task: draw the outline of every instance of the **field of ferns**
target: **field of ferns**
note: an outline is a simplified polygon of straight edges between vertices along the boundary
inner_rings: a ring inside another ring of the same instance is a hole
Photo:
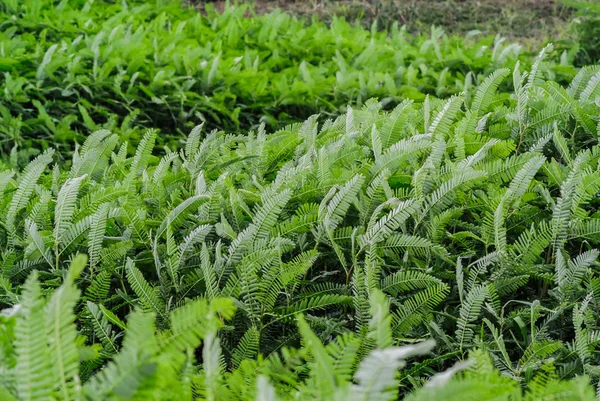
[[[0,0],[0,401],[195,401],[472,401],[596,400],[600,392],[600,69],[600,7],[595,2],[571,1],[580,12],[568,37],[527,44],[479,32],[453,35],[436,26],[412,33],[399,20],[384,29],[373,22],[371,30],[343,17],[306,19],[281,10],[260,14],[243,1],[220,8],[171,0]]]

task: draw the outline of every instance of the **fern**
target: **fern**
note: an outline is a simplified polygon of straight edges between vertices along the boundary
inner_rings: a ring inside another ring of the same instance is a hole
[[[88,249],[90,269],[94,269],[99,260],[105,233],[108,215],[108,209],[109,205],[105,203],[106,204],[101,205],[92,218],[90,225],[90,232],[88,236]]]
[[[41,289],[35,272],[28,279],[25,285],[22,300],[22,309],[15,328],[15,337],[16,369],[19,373],[16,377],[15,387],[20,399],[26,400],[51,399],[52,384],[52,377],[48,373],[52,368],[47,345],[44,308],[45,302],[41,296]]]
[[[152,130],[142,135],[127,119],[94,120],[104,103],[79,104],[84,125],[96,131],[70,154],[58,138],[80,126],[58,119],[53,107],[36,102],[41,124],[54,136],[60,157],[51,169],[52,151],[42,154],[21,171],[30,154],[22,145],[4,163],[16,171],[0,171],[0,300],[7,309],[0,314],[0,399],[212,399],[217,400],[290,399],[451,399],[465,395],[518,399],[578,390],[586,396],[590,387],[568,379],[586,374],[597,380],[600,361],[594,350],[600,343],[598,324],[598,204],[600,151],[596,142],[598,107],[593,68],[584,69],[568,89],[549,79],[566,78],[569,68],[556,68],[544,52],[526,75],[519,69],[531,67],[524,55],[513,74],[513,94],[503,82],[509,68],[481,76],[479,59],[436,29],[427,39],[417,67],[408,65],[396,71],[404,85],[399,88],[392,75],[367,68],[382,34],[373,29],[363,54],[349,61],[336,53],[336,64],[347,69],[336,84],[359,82],[361,106],[350,104],[345,114],[327,121],[328,112],[268,134],[275,109],[260,101],[265,119],[247,122],[241,97],[235,108],[208,105],[214,91],[231,88],[230,70],[245,77],[263,68],[251,45],[237,62],[227,54],[252,37],[260,48],[295,37],[290,18],[279,13],[256,30],[247,28],[244,7],[190,18],[185,27],[170,20],[176,6],[155,6],[150,30],[145,5],[136,6],[136,16],[100,39],[87,30],[97,29],[90,16],[105,12],[91,2],[84,17],[68,19],[82,28],[95,50],[66,39],[45,68],[43,85],[53,79],[53,68],[80,71],[79,59],[67,56],[72,49],[87,48],[94,71],[92,86],[105,88],[119,76],[117,110],[138,89],[162,106],[140,111],[141,126],[166,111],[187,120],[201,118],[207,130],[229,118],[259,127],[247,135],[194,129],[185,143]],[[297,109],[298,90],[310,98],[317,85],[328,86],[326,77],[307,60],[300,74],[303,86],[291,85],[287,79],[265,82],[288,97],[277,100],[290,112]],[[224,41],[220,61],[210,58],[204,67],[195,51],[179,52],[192,34]],[[409,97],[408,87],[427,81],[441,94],[465,91],[449,99],[426,96],[424,102],[406,100],[387,113],[388,98]],[[128,54],[140,54],[148,42],[159,63],[174,61],[179,67],[150,75],[147,64],[130,61]],[[1,109],[0,135],[9,124],[11,139],[31,132],[10,113],[30,113],[23,108]],[[447,51],[462,59],[461,49],[474,57],[466,83],[443,56]],[[26,0],[17,13],[15,37],[37,3],[42,20],[56,8]],[[196,72],[213,80],[192,112],[186,106],[194,92]],[[510,67],[508,49],[498,37],[489,51],[498,66]],[[390,349],[393,345],[416,344],[435,337],[435,354],[421,355],[425,348]],[[112,74],[122,68],[103,59],[115,52],[128,64],[128,74]],[[386,101],[363,100],[380,79]],[[340,19],[327,27],[343,39],[352,28]],[[412,40],[400,29],[387,33],[400,44]],[[119,9],[118,19],[127,18],[127,5],[106,5],[105,9]],[[64,15],[79,14],[69,2],[60,2]],[[432,70],[427,57],[445,65],[445,71]],[[255,86],[256,99],[264,99],[263,84]],[[71,31],[59,25],[48,38]],[[414,351],[423,357],[402,363]],[[177,80],[180,67],[191,77]],[[401,57],[413,57],[408,44]],[[214,26],[206,32],[202,28],[209,19]],[[173,103],[173,87],[181,104]],[[379,60],[397,60],[382,53]],[[15,80],[13,68],[5,81]],[[89,264],[77,254],[88,253]]]
[[[130,397],[134,395],[141,396],[145,391],[149,391],[150,379],[156,375],[156,365],[152,365],[152,357],[157,348],[156,339],[153,334],[154,330],[152,315],[143,315],[135,312],[128,320],[128,330],[120,353],[97,375],[88,382],[84,388],[84,393],[91,399],[95,400],[106,399],[106,397]]]
[[[16,191],[12,197],[6,216],[6,227],[8,231],[10,241],[14,243],[16,232],[15,222],[17,215],[17,213],[26,206],[34,190],[35,185],[44,171],[46,167],[52,160],[54,150],[48,150],[36,158],[27,165],[20,178]]]
[[[127,280],[138,297],[141,303],[146,310],[155,312],[159,316],[165,316],[165,307],[162,299],[157,292],[155,288],[151,287],[149,283],[145,279],[140,271],[134,264],[133,260],[129,259],[127,261],[126,270]]]
[[[46,306],[46,334],[49,345],[49,352],[51,356],[50,364],[54,369],[52,377],[56,387],[57,393],[61,394],[61,398],[65,400],[76,400],[81,398],[81,387],[79,375],[79,354],[76,341],[77,331],[75,324],[76,317],[73,312],[80,292],[75,287],[74,281],[84,268],[88,259],[84,256],[78,256],[73,261],[65,282],[53,295]]]
[[[470,290],[461,306],[459,318],[457,322],[457,327],[456,338],[458,343],[461,348],[470,343],[474,335],[471,322],[475,320],[478,316],[480,314],[483,303],[489,296],[489,291],[487,287],[482,285],[477,285]]]

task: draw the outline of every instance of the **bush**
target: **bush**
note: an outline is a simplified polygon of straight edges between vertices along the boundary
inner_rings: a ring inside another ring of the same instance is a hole
[[[405,394],[480,349],[479,366],[451,386],[449,392],[498,385],[492,395],[520,396],[520,385],[532,394],[573,392],[586,400],[593,392],[583,379],[569,383],[556,380],[587,374],[595,381],[600,358],[597,354],[598,275],[599,207],[600,66],[583,68],[568,87],[544,79],[540,66],[551,48],[546,48],[527,74],[517,67],[512,71],[513,93],[497,92],[512,72],[504,68],[491,73],[474,91],[443,100],[428,98],[422,103],[405,100],[389,112],[376,99],[320,125],[315,116],[269,134],[264,126],[243,136],[195,128],[182,146],[156,151],[157,131],[147,130],[131,157],[126,143],[107,130],[96,131],[66,162],[50,167],[56,156],[48,149],[19,172],[7,167],[0,174],[0,255],[0,298],[8,316],[1,321],[0,375],[4,393],[20,399],[36,399],[29,394],[76,394],[59,399],[77,399],[80,390],[92,399],[216,399],[231,392],[231,399],[255,399],[254,386],[262,399],[288,399],[354,397],[370,389],[387,401]],[[394,379],[403,350],[377,351],[427,338],[436,340],[435,357],[415,359]],[[487,353],[502,376],[492,370]],[[195,352],[203,337],[204,352]],[[431,390],[413,396],[431,397]]]
[[[444,98],[468,89],[500,66],[513,68],[518,57],[527,66],[530,58],[517,44],[506,44],[501,38],[449,37],[438,29],[432,29],[431,34],[413,37],[396,25],[388,32],[366,31],[341,19],[334,19],[329,26],[317,21],[301,21],[280,12],[246,18],[247,7],[229,8],[221,15],[208,7],[205,16],[170,1],[160,7],[141,1],[105,2],[27,0],[3,2],[0,36],[3,103],[0,107],[0,152],[8,156],[16,145],[25,152],[58,146],[61,155],[68,155],[74,143],[82,143],[90,132],[102,128],[118,133],[122,139],[138,142],[141,127],[160,129],[159,143],[177,145],[186,132],[203,121],[209,130],[213,128],[235,131],[256,128],[263,122],[276,129],[314,114],[339,115],[350,104],[359,106],[371,97],[379,97],[390,108],[407,98],[422,101],[428,95]],[[575,72],[571,66],[554,66],[547,70],[557,80],[571,79]]]
[[[580,67],[586,65],[592,64],[600,61],[600,44],[598,40],[600,36],[600,5],[585,1],[575,0],[563,0],[563,2],[569,6],[579,10],[580,16],[572,22],[577,35],[578,47],[578,52],[575,60],[575,65]]]

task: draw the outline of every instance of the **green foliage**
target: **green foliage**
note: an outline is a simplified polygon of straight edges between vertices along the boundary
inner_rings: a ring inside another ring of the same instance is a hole
[[[82,143],[88,134],[103,127],[117,133],[124,140],[139,141],[144,128],[158,128],[166,134],[158,136],[160,142],[179,146],[179,137],[203,121],[207,129],[246,130],[258,127],[261,122],[278,128],[321,112],[340,114],[348,104],[361,105],[371,97],[381,97],[389,108],[405,99],[423,100],[428,95],[444,98],[469,89],[499,67],[513,68],[517,59],[528,65],[532,57],[515,44],[508,44],[501,38],[471,36],[467,38],[448,36],[436,28],[428,35],[412,36],[396,23],[387,32],[367,31],[338,17],[328,25],[321,22],[299,20],[278,11],[262,16],[253,16],[246,6],[227,8],[222,15],[207,5],[204,15],[171,1],[146,2],[141,0],[101,1],[1,0],[0,5],[0,62],[2,102],[0,106],[0,151],[4,156],[21,149],[26,157],[37,149],[57,146],[66,160],[75,143]],[[572,67],[549,63],[546,73],[563,82],[575,73]],[[407,115],[400,113],[400,123]]]
[[[81,367],[98,355],[98,348],[84,345],[83,335],[78,342],[74,309],[78,296],[73,282],[85,266],[86,258],[78,254],[68,272],[64,282],[47,300],[41,293],[37,274],[32,274],[24,286],[21,305],[0,316],[3,336],[2,393],[4,400],[218,400],[291,400],[296,399],[331,400],[396,400],[398,381],[397,370],[406,366],[406,359],[426,354],[434,348],[435,342],[431,340],[400,347],[390,347],[388,341],[369,352],[359,364],[355,360],[360,339],[352,335],[340,336],[325,347],[302,316],[298,318],[298,325],[304,348],[298,353],[283,352],[284,359],[273,358],[256,362],[245,359],[241,367],[228,374],[224,369],[218,330],[225,330],[221,321],[231,319],[235,309],[232,302],[227,299],[190,301],[171,312],[169,328],[157,330],[153,322],[155,315],[136,310],[129,315],[122,345],[106,366],[81,383]],[[566,399],[595,400],[594,392],[584,379],[560,382],[554,372],[548,371],[523,394],[515,381],[500,375],[486,354],[476,350],[470,359],[434,376],[419,390],[408,396],[406,400],[453,399],[470,393],[477,399],[535,400],[550,394]],[[381,333],[381,315],[387,315],[387,306],[381,292],[374,295],[377,304],[372,311],[371,326]],[[196,366],[193,350],[202,344],[202,365]],[[304,362],[304,380],[295,381],[296,370]],[[58,376],[44,374],[53,370]],[[276,389],[272,384],[275,380],[280,384]]]
[[[583,66],[600,61],[600,46],[597,39],[600,34],[600,6],[597,2],[580,0],[560,0],[566,5],[578,11],[579,18],[574,19],[571,23],[572,27],[576,34],[577,43],[576,46],[577,53],[574,61],[576,65]]]
[[[411,37],[396,25],[386,32],[366,31],[335,18],[330,24],[300,21],[281,13],[245,17],[246,7],[197,13],[172,2],[0,0],[0,42],[3,100],[0,107],[3,162],[0,167],[0,394],[2,400],[419,400],[460,398],[522,400],[549,398],[592,400],[600,379],[598,246],[600,241],[600,68],[591,66],[575,71],[566,52],[557,65],[549,44],[534,61],[501,40],[448,37],[435,27],[428,36]],[[175,129],[169,137],[159,133],[167,127]]]

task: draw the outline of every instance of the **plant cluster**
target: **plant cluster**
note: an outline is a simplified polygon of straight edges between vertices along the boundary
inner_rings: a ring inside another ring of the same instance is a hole
[[[268,134],[264,124],[244,135],[194,128],[182,146],[157,149],[158,131],[149,129],[131,154],[127,141],[106,129],[96,131],[62,164],[50,148],[22,168],[10,157],[0,172],[0,302],[7,308],[0,319],[0,394],[8,400],[192,400],[336,400],[455,399],[471,393],[475,399],[537,399],[554,394],[572,399],[594,399],[593,384],[600,378],[600,328],[596,320],[600,307],[600,278],[598,271],[600,164],[600,67],[583,67],[566,87],[545,78],[542,64],[552,49],[548,45],[530,68],[497,69],[474,89],[442,100],[428,95],[421,104],[407,98],[388,112],[374,98],[334,119],[320,122],[316,116]]]
[[[0,108],[0,153],[6,156],[20,148],[31,157],[31,149],[57,148],[66,160],[75,142],[81,143],[90,132],[102,128],[118,133],[123,140],[139,141],[144,127],[163,130],[160,142],[180,146],[180,137],[203,121],[207,127],[234,131],[256,128],[264,121],[272,129],[303,120],[316,113],[340,115],[348,104],[359,106],[372,97],[379,97],[390,108],[406,99],[423,100],[428,93],[441,99],[470,89],[498,67],[513,68],[517,59],[529,66],[531,57],[516,44],[507,44],[501,37],[458,37],[445,35],[442,30],[434,28],[429,35],[412,36],[396,24],[389,31],[365,30],[342,19],[334,19],[327,25],[316,20],[306,22],[280,12],[246,18],[247,7],[228,8],[221,15],[209,7],[204,15],[183,7],[175,1],[163,1],[1,0],[0,5],[0,88],[3,98]],[[568,61],[573,57],[565,53],[561,64],[552,62],[544,70],[548,77],[561,82],[570,81],[576,72]]]
[[[576,36],[576,46],[577,50],[574,61],[575,65],[584,65],[596,63],[600,60],[600,46],[597,39],[600,34],[600,4],[595,2],[580,0],[560,0],[566,5],[578,11],[579,17],[572,22]]]

